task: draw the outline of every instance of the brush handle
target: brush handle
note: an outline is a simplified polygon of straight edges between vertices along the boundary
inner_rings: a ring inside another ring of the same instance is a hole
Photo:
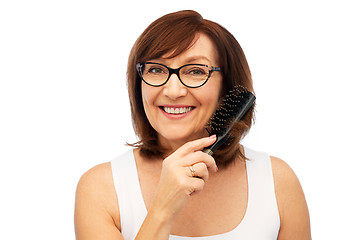
[[[227,141],[228,137],[228,135],[223,135],[219,137],[218,137],[215,143],[210,146],[209,148],[205,148],[203,151],[203,152],[208,154],[211,155],[224,143]]]

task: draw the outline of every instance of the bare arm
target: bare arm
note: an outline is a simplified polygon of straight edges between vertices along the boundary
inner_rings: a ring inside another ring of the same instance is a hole
[[[118,211],[117,198],[113,184],[110,163],[104,163],[93,168],[86,172],[81,178],[77,186],[75,206],[75,231],[77,240],[97,240],[101,239],[114,240],[123,240],[120,230],[120,222],[119,217],[116,211]]]
[[[307,240],[311,239],[310,222],[309,214],[307,205],[303,191],[299,181],[292,169],[282,160],[274,157],[271,157],[274,179],[276,196],[279,210],[281,224],[279,233],[278,240],[286,240],[290,239],[295,240]]]

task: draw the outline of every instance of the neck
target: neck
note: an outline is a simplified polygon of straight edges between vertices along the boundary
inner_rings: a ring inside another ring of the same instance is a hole
[[[166,157],[170,155],[186,143],[203,137],[207,137],[208,135],[206,131],[205,130],[202,134],[194,135],[191,136],[186,138],[170,140],[163,137],[164,136],[159,135],[158,138],[159,143],[162,148],[165,149],[165,157]]]

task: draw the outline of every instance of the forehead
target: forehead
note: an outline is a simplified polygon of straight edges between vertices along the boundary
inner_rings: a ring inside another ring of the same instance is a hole
[[[209,36],[203,33],[198,33],[189,48],[184,51],[175,57],[171,56],[175,54],[172,52],[162,55],[161,59],[168,60],[177,60],[185,63],[189,63],[199,61],[209,64],[214,65],[218,65],[218,61],[219,55],[215,45]]]

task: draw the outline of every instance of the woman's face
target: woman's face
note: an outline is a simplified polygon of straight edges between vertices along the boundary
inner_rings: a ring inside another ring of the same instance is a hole
[[[177,148],[186,142],[206,136],[207,132],[204,128],[209,119],[217,107],[222,85],[222,73],[214,71],[206,84],[198,88],[189,88],[183,85],[179,80],[176,74],[172,74],[169,80],[165,85],[158,87],[149,86],[142,81],[142,98],[145,112],[149,121],[153,128],[157,131],[159,139],[161,145],[168,148]],[[204,64],[215,67],[219,66],[217,50],[211,39],[204,34],[200,33],[194,45],[186,51],[179,55],[170,59],[165,59],[166,55],[158,59],[151,59],[149,61],[163,64],[171,68],[178,68],[186,64]]]

